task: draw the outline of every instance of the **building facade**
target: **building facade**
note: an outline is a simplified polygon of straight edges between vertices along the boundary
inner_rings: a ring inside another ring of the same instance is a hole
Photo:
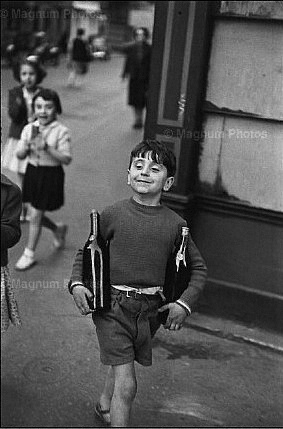
[[[16,1],[12,2],[4,1],[1,4],[1,9],[6,15],[6,19],[1,19],[1,26],[2,44],[9,43],[18,35],[22,40],[28,44],[28,40],[34,33],[43,31],[45,32],[50,43],[57,43],[64,34],[69,34],[71,15],[72,5],[72,1]]]
[[[283,41],[283,11],[282,2],[171,2],[156,2],[150,98],[145,133],[149,137],[156,137],[167,143],[176,152],[178,168],[175,187],[172,192],[164,196],[166,203],[184,215],[190,223],[194,237],[207,262],[209,277],[202,304],[213,310],[221,307],[231,313],[244,312],[247,317],[260,311],[262,316],[276,324],[282,319],[283,289],[283,79],[282,75]]]

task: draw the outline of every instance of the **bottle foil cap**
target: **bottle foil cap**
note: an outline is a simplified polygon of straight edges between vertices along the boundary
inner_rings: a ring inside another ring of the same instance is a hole
[[[188,236],[189,234],[189,228],[187,227],[182,227],[182,235],[184,236]]]

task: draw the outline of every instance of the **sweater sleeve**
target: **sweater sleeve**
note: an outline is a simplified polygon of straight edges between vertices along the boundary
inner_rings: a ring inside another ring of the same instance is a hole
[[[62,131],[61,129],[58,138],[58,146],[57,144],[58,151],[63,154],[70,157],[71,160],[72,158],[71,143],[71,139],[69,131],[66,127],[62,127]]]
[[[112,207],[106,207],[102,212],[100,216],[100,232],[101,236],[105,243],[112,239],[113,231],[113,224]]]
[[[81,247],[77,252],[73,263],[70,281],[69,280],[68,286],[69,292],[72,293],[72,285],[76,283],[79,284],[83,284],[83,250]]]
[[[188,287],[183,293],[179,299],[184,302],[188,304],[190,308],[195,304],[198,299],[200,294],[204,288],[207,276],[207,268],[203,258],[200,253],[191,236],[189,235],[188,255],[187,256],[188,264],[190,264],[191,270],[191,275]]]

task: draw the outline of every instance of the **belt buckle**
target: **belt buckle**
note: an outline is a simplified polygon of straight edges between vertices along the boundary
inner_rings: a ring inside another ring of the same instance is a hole
[[[131,297],[131,294],[134,294],[132,295],[136,300],[137,296],[137,295],[141,295],[143,293],[140,290],[136,289],[131,291],[127,290],[126,293],[126,297],[129,298]]]
[[[134,297],[137,298],[137,294],[140,295],[143,293],[138,289],[134,291],[135,293]]]

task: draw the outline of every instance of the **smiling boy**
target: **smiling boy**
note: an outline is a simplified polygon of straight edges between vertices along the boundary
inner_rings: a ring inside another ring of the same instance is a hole
[[[96,413],[105,423],[114,427],[125,427],[129,425],[132,405],[137,391],[137,384],[134,361],[146,366],[152,365],[152,346],[151,341],[160,324],[158,317],[159,312],[170,310],[164,328],[171,330],[179,330],[187,316],[191,313],[191,308],[205,284],[206,270],[205,264],[197,248],[189,235],[188,258],[190,266],[190,279],[185,290],[175,301],[165,304],[163,290],[166,280],[167,265],[180,237],[182,227],[186,227],[186,221],[173,211],[160,203],[162,192],[170,189],[173,184],[176,167],[175,156],[165,145],[155,140],[145,140],[135,147],[131,153],[128,175],[128,182],[133,192],[132,198],[118,202],[103,211],[100,218],[101,237],[109,244],[110,255],[111,308],[100,313],[93,313],[93,320],[96,327],[102,364],[110,366],[103,391],[95,408]],[[73,296],[76,304],[82,314],[88,314],[90,310],[87,303],[87,298],[91,298],[91,293],[82,283],[82,249],[76,255],[69,289]]]

